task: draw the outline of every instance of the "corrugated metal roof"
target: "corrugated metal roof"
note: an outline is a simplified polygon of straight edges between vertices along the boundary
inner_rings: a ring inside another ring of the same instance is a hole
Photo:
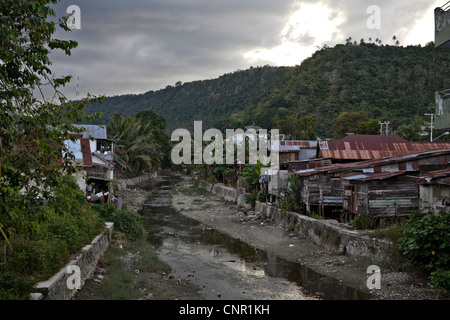
[[[81,163],[86,166],[88,166],[92,165],[92,158],[89,139],[85,139],[81,138],[81,140],[78,135],[76,141],[69,140],[65,140],[64,142],[68,150],[72,153],[75,158],[75,162],[79,164],[80,163]]]
[[[270,140],[269,142],[268,140],[268,147],[270,151],[272,150],[272,146],[277,147],[278,145],[279,149],[279,152],[286,152],[299,151],[302,149],[316,149],[317,147],[317,141],[292,140],[286,140],[274,141]]]
[[[416,152],[403,155],[387,157],[382,159],[368,160],[349,163],[338,164],[306,170],[302,170],[295,172],[288,172],[291,174],[297,174],[303,176],[307,176],[327,172],[338,172],[350,170],[361,170],[365,168],[375,167],[388,165],[397,163],[413,161],[421,159],[435,156],[446,155],[450,154],[450,148],[447,149],[422,152]]]
[[[420,175],[420,176],[417,180],[418,183],[425,183],[438,182],[448,184],[450,184],[450,169],[445,169],[443,170],[435,171]]]
[[[107,131],[105,126],[95,125],[75,125],[76,127],[85,129],[85,131],[81,133],[83,138],[88,139],[92,137],[94,139],[105,140],[109,139],[107,137]]]
[[[382,159],[390,156],[394,156],[406,154],[413,152],[430,151],[435,150],[450,149],[450,142],[410,142],[398,136],[392,135],[350,135],[341,140],[323,141],[319,141],[319,157],[340,160],[371,160]]]
[[[407,172],[405,171],[399,171],[395,172],[391,172],[375,173],[371,173],[361,174],[353,176],[342,178],[346,180],[365,181],[378,180],[382,180],[401,175]]]

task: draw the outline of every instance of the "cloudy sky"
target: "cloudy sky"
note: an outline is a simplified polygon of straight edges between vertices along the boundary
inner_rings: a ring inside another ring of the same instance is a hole
[[[179,81],[185,82],[216,78],[226,73],[263,65],[284,66],[298,65],[320,47],[344,42],[349,37],[356,41],[380,38],[386,44],[392,44],[394,34],[403,46],[429,43],[434,40],[434,8],[444,5],[445,0],[275,0],[73,0],[63,0],[54,7],[57,18],[69,15],[65,12],[70,5],[77,5],[80,9],[80,28],[69,32],[58,30],[55,38],[77,40],[79,44],[70,57],[58,52],[52,53],[53,71],[57,76],[72,75],[75,79],[61,91],[70,99],[75,98],[77,76],[79,80],[79,90],[82,97],[88,93],[109,96],[158,90]]]

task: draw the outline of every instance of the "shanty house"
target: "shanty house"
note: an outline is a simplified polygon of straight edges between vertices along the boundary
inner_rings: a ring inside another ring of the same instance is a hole
[[[411,210],[418,208],[420,200],[419,188],[416,181],[419,174],[438,169],[446,169],[450,160],[450,149],[434,151],[422,152],[376,160],[371,160],[352,163],[338,164],[288,173],[299,175],[299,185],[301,189],[301,199],[308,214],[315,212],[325,216],[333,214],[347,212],[358,215],[367,215],[374,218],[385,218],[409,214]]]
[[[422,209],[430,208],[436,212],[443,211],[449,212],[450,208],[450,169],[447,169],[429,172],[424,174],[420,175],[417,181],[419,184],[420,197]]]
[[[108,139],[106,127],[98,125],[76,125],[76,127],[84,129],[84,132],[81,133],[83,139],[89,139],[90,143],[90,149],[92,153],[98,154],[102,154],[105,159],[109,161],[113,161],[114,149],[114,140]]]

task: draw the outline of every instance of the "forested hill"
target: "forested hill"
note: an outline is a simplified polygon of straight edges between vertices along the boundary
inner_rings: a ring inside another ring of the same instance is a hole
[[[202,120],[205,128],[243,128],[249,125],[255,124],[267,129],[274,127],[276,114],[281,120],[291,114],[306,115],[315,115],[318,124],[317,131],[321,136],[331,137],[331,122],[343,111],[363,111],[371,118],[378,118],[384,121],[390,121],[394,129],[400,125],[412,121],[415,115],[421,115],[434,109],[434,91],[450,88],[450,51],[443,49],[435,49],[433,45],[408,47],[381,45],[363,42],[359,44],[349,42],[345,45],[338,45],[332,48],[325,47],[319,50],[297,67],[258,67],[223,75],[217,79],[191,82],[168,87],[158,91],[151,91],[141,95],[125,95],[106,98],[101,105],[90,105],[86,107],[85,112],[103,111],[104,115],[100,121],[104,124],[115,111],[119,111],[124,115],[131,115],[146,109],[151,109],[167,118],[168,131],[178,128],[192,129],[194,120]]]

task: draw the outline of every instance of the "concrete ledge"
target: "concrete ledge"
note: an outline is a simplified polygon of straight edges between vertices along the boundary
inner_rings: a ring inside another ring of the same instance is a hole
[[[199,180],[198,183],[198,187],[202,188],[210,192],[212,192],[213,184],[207,182],[202,180]]]
[[[249,210],[253,209],[251,205],[245,202],[245,194],[241,194],[235,189],[231,187],[228,187],[221,183],[213,184],[200,180],[198,182],[198,186],[207,190],[216,195],[220,197],[226,201],[234,203],[241,207]]]
[[[116,180],[115,182],[116,190],[118,191],[122,191],[131,186],[135,186],[150,180],[152,179],[156,179],[158,176],[158,172],[153,172],[155,173],[147,173],[143,175],[136,177],[128,179]]]
[[[74,273],[67,273],[68,267],[75,266],[80,269],[80,273],[81,287],[87,279],[91,277],[96,267],[98,260],[104,253],[109,246],[111,240],[114,224],[110,222],[106,222],[106,231],[94,238],[94,239],[91,243],[83,248],[78,256],[67,264],[57,273],[54,276],[47,280],[36,284],[35,288],[37,292],[30,295],[30,299],[37,300],[66,300],[71,298],[76,293],[76,289],[69,289],[67,283],[68,278]]]
[[[394,266],[402,264],[403,259],[400,254],[396,251],[394,243],[387,240],[370,237],[357,230],[350,230],[341,225],[335,220],[319,220],[294,212],[286,212],[282,214],[281,209],[264,203],[257,202],[255,206],[255,211],[263,213],[271,220],[280,224],[285,227],[293,227],[294,231],[300,234],[300,235],[316,244],[343,254],[366,257],[376,261],[387,262]]]

